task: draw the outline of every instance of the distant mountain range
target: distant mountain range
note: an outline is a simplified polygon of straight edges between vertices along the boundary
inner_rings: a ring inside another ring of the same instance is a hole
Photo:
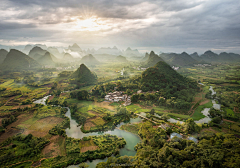
[[[144,57],[137,49],[132,50],[129,46],[126,50],[119,50],[116,46],[112,47],[103,47],[97,50],[93,49],[82,50],[78,44],[74,43],[71,47],[71,45],[66,49],[59,49],[55,47],[48,47],[45,45],[40,44],[30,45],[26,45],[22,51],[27,55],[37,61],[42,65],[46,63],[49,58],[43,56],[49,51],[51,58],[53,62],[58,63],[62,63],[79,62],[80,60],[88,66],[95,65],[101,60],[101,62],[110,62],[108,61],[114,62],[116,61],[125,62],[125,60],[116,57],[121,56],[125,57],[129,60],[138,61],[142,61],[143,65],[149,67],[153,66],[156,62],[160,61],[164,61],[172,66],[191,66],[195,64],[214,63],[229,63],[240,62],[240,55],[238,54],[224,52],[217,54],[209,50],[204,53],[205,54],[200,55],[196,52],[189,54],[185,52],[180,54],[176,53],[161,53],[158,55],[154,53],[146,53]],[[4,60],[9,51],[2,49],[0,51],[0,65]],[[90,53],[94,58],[88,58]],[[52,63],[50,60],[50,64]]]
[[[190,55],[185,52],[181,53],[182,54],[170,53],[163,53],[159,55],[164,61],[170,65],[179,66],[184,66],[196,64],[213,63],[227,63],[240,62],[240,56],[239,54],[229,53],[223,52],[219,54],[217,54],[209,50],[210,51],[207,51],[203,54],[199,56],[196,52]]]
[[[223,52],[219,54],[219,55],[209,50],[210,51],[207,51],[202,55],[199,57],[201,58],[205,61],[207,62],[214,63],[223,63],[238,62],[240,61],[240,56],[239,54],[229,53]]]
[[[170,65],[176,65],[174,66],[178,65],[179,66],[192,65],[196,63],[198,63],[198,62],[185,52],[184,52],[180,54],[172,53],[166,54],[168,53],[163,53],[159,55],[164,61]]]

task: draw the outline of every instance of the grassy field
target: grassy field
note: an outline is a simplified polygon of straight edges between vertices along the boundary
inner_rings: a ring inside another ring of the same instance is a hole
[[[25,130],[24,131],[23,134],[27,135],[31,133],[33,135],[37,137],[43,137],[47,135],[49,130],[53,128],[56,125],[62,122],[63,120],[63,118],[53,117],[48,117],[41,119],[33,117],[20,124],[16,127],[18,127]]]
[[[122,125],[120,128],[121,130],[125,130],[134,134],[138,135],[139,127],[139,125],[137,124],[125,124],[127,125]]]
[[[200,112],[203,111],[204,108],[211,108],[213,105],[211,101],[207,103],[202,105],[198,106],[195,111],[191,117],[192,118],[195,120],[199,120],[203,118],[205,118],[205,116]]]
[[[98,117],[95,118],[90,120],[92,122],[96,125],[104,125],[105,123],[105,122],[102,118]]]
[[[234,110],[232,110],[228,108],[224,108],[225,112],[226,110],[227,116],[232,117],[230,116],[234,117],[235,115],[233,111]]]
[[[88,150],[91,151],[98,149],[98,146],[96,146],[92,139],[88,141],[80,141],[79,144],[80,152],[82,153],[88,151]]]

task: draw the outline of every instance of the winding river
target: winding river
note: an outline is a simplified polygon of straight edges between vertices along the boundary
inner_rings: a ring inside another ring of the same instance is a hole
[[[204,118],[203,118],[197,121],[193,121],[196,123],[209,123],[211,120],[212,119],[208,117],[210,108],[204,108],[203,111],[200,112],[206,117]],[[221,104],[217,104],[215,100],[212,100],[213,108],[218,109],[216,110],[220,110]],[[179,121],[181,125],[183,122],[183,121],[178,120],[171,118],[167,120],[172,123],[177,123]],[[209,89],[210,90],[212,91],[212,95],[216,94],[216,93],[213,89],[211,85]]]
[[[134,147],[137,143],[141,141],[139,137],[136,135],[126,131],[122,130],[119,129],[120,126],[125,124],[127,123],[120,123],[114,130],[110,131],[100,132],[84,133],[80,130],[81,126],[78,127],[76,120],[71,117],[71,113],[69,108],[67,107],[63,107],[68,109],[65,115],[66,116],[70,119],[70,128],[66,128],[66,133],[68,137],[76,138],[80,138],[80,139],[84,137],[96,135],[100,135],[107,134],[116,135],[119,137],[123,137],[126,141],[127,142],[124,148],[120,149],[120,155],[122,156],[126,155],[129,156],[133,156],[137,153],[134,149]],[[207,123],[211,121],[211,120],[208,116],[210,108],[205,108],[202,112],[206,117],[197,121],[194,122],[196,123]],[[95,168],[98,163],[107,161],[107,158],[103,159],[96,159],[90,162],[88,160],[87,163],[90,167],[91,168]],[[46,102],[47,98],[52,95],[47,95],[49,96],[46,96],[41,99],[34,101],[34,103],[46,105]],[[214,108],[219,109],[220,109],[221,104],[216,104],[215,100],[212,100],[213,106]],[[142,119],[138,117],[138,118],[133,119],[132,117],[129,123],[140,122]],[[176,123],[179,121],[182,125],[183,121],[178,120],[171,118],[167,120],[172,123]],[[71,165],[67,167],[70,168],[76,168],[79,166],[77,165]],[[211,85],[209,90],[213,91],[212,92],[212,95],[216,94]]]
[[[76,121],[71,117],[71,113],[69,108],[67,107],[63,107],[68,109],[65,115],[66,116],[70,119],[70,128],[65,129],[68,137],[76,138],[80,138],[80,139],[84,137],[96,135],[101,135],[106,134],[117,135],[118,137],[122,137],[125,139],[126,143],[127,144],[123,147],[125,148],[120,149],[120,155],[123,156],[125,155],[130,156],[134,156],[136,153],[135,149],[134,151],[134,146],[141,141],[139,137],[136,135],[126,131],[122,130],[119,129],[120,126],[125,124],[127,124],[123,122],[117,125],[117,126],[114,130],[110,131],[101,132],[83,133],[80,128],[82,127],[80,125],[78,128],[77,124],[78,125]],[[90,167],[91,168],[95,168],[98,163],[100,162],[104,162],[108,159],[107,158],[103,159],[96,159],[90,162],[88,160],[87,163]],[[49,95],[47,96],[46,96],[41,99],[35,101],[34,103],[46,105],[46,103],[45,102],[50,95]],[[129,122],[127,123],[132,123],[139,122],[143,119],[139,118],[131,118]],[[68,168],[76,168],[79,166],[77,165],[70,165],[72,166],[68,166]]]

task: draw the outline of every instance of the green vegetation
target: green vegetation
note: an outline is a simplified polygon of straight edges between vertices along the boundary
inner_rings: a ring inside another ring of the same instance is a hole
[[[116,61],[119,62],[127,62],[127,61],[126,57],[120,55],[116,57]]]
[[[38,62],[31,58],[25,54],[17,50],[13,49],[11,49],[10,52],[9,52],[1,65],[1,67],[0,69],[5,71],[7,70],[11,71],[16,70],[22,70],[27,69],[38,68],[39,66]]]
[[[196,53],[190,56],[197,61],[193,61],[187,53],[177,54],[160,54],[160,57],[153,52],[146,54],[142,62],[132,61],[121,56],[88,55],[80,61],[85,64],[78,65],[80,60],[74,59],[75,63],[53,63],[57,58],[43,49],[36,47],[30,53],[30,57],[20,52],[13,50],[3,53],[4,61],[8,67],[0,70],[0,143],[0,167],[24,167],[37,166],[42,158],[40,167],[65,167],[69,165],[83,163],[79,166],[86,167],[85,161],[104,158],[111,156],[106,163],[99,163],[96,167],[105,167],[109,166],[118,167],[113,164],[127,164],[131,167],[239,167],[238,155],[239,141],[236,137],[240,137],[240,115],[239,111],[240,107],[239,64],[214,64],[204,67],[190,65],[208,60],[213,61],[207,55],[217,56],[213,53],[207,51],[201,59]],[[126,144],[123,138],[111,135],[94,136],[77,139],[67,137],[65,129],[70,125],[69,120],[65,115],[66,109],[54,105],[71,108],[71,115],[78,123],[83,133],[113,130],[120,122],[128,122],[131,118],[136,117],[135,113],[148,117],[137,124],[124,124],[119,128],[140,136],[142,141],[135,146],[137,152],[136,157],[120,156],[119,150]],[[105,102],[104,97],[108,92],[121,91],[131,97],[131,105],[122,108],[124,102]],[[207,124],[195,124],[194,120],[198,120],[205,117],[201,112],[205,108],[210,108],[209,117],[213,120]],[[34,104],[34,101],[47,95],[51,95],[46,102],[47,106]],[[213,109],[211,99],[215,98],[221,106],[221,111]],[[108,59],[112,58],[115,63],[100,64],[94,57],[102,61],[101,58]],[[177,65],[189,65],[176,71],[166,63]],[[180,133],[184,138],[168,138],[172,132]],[[167,122],[169,117],[183,121],[183,124]],[[198,143],[186,140],[190,135],[198,139]],[[218,93],[212,96],[209,90],[209,85]],[[122,76],[120,72],[124,67],[126,73]],[[223,60],[222,53],[220,58],[216,62]],[[58,68],[46,68],[54,65]],[[64,55],[71,59],[72,55]],[[144,71],[140,68],[149,67]],[[198,85],[201,81],[205,86]],[[44,68],[39,67],[39,62]],[[2,57],[0,52],[0,63]],[[75,45],[75,48],[81,49]],[[148,122],[148,118],[152,123]]]
[[[117,155],[119,154],[119,149],[123,147],[126,143],[126,141],[122,138],[118,138],[117,136],[113,135],[106,134],[106,135],[95,136],[85,137],[82,140],[78,139],[70,138],[66,138],[66,146],[67,156],[60,156],[53,158],[47,159],[43,161],[40,167],[64,167],[71,164],[77,164],[83,162],[87,160],[99,159],[111,156],[112,154]],[[89,146],[89,145],[93,145],[94,146]]]
[[[144,66],[149,67],[150,67],[154,66],[157,62],[162,61],[164,60],[161,58],[152,51],[151,52],[146,61],[144,64]]]
[[[36,161],[41,158],[41,151],[44,147],[49,141],[46,140],[42,138],[37,138],[32,136],[32,134],[30,134],[26,136],[22,135],[20,135],[13,137],[10,138],[0,144],[0,166],[3,167],[17,163],[20,163],[26,161],[33,160],[31,161]]]
[[[139,129],[138,124],[128,124],[124,125],[121,125],[120,129],[125,130],[134,134],[138,134]]]
[[[212,106],[213,105],[211,101],[203,105],[198,106],[195,111],[191,118],[193,118],[195,120],[199,120],[203,118],[205,118],[205,116],[200,112],[202,112],[204,108],[211,108]]]
[[[65,129],[69,127],[70,127],[70,122],[69,118],[66,117],[66,118],[62,123],[57,125],[50,130],[49,129],[49,134],[54,135],[59,135],[65,137],[67,136],[66,133]]]
[[[71,83],[76,83],[80,86],[90,85],[92,84],[96,84],[97,80],[97,76],[90,71],[84,64],[81,64],[79,68],[71,75]]]

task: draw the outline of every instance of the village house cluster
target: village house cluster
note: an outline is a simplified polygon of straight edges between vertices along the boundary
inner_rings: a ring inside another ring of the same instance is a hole
[[[106,101],[115,102],[123,101],[126,102],[122,105],[126,106],[131,104],[131,96],[126,95],[128,94],[123,94],[123,92],[121,91],[116,91],[112,93],[111,92],[106,95],[105,98]]]

